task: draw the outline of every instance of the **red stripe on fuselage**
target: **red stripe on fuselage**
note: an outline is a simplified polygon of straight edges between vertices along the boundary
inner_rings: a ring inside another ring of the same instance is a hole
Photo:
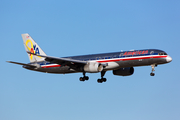
[[[62,65],[57,65],[59,64],[55,65],[52,65],[42,66],[42,68],[47,68],[56,67],[60,67]]]
[[[135,60],[144,59],[157,58],[165,58],[168,56],[147,56],[149,57],[144,57],[130,58],[122,58],[109,60],[100,60],[96,62],[102,63],[106,62],[110,62],[123,61]]]

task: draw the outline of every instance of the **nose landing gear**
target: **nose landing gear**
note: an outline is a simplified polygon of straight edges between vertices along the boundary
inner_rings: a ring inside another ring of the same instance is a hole
[[[152,68],[152,72],[151,71],[150,76],[154,76],[156,74],[154,73],[153,72],[155,71],[155,67],[157,67],[157,65],[156,64],[152,64],[151,66]]]

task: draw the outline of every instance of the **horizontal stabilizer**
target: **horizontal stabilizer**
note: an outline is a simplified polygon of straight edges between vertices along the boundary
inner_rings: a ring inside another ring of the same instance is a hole
[[[22,63],[10,61],[6,61],[6,62],[15,64],[28,66],[31,67],[36,67],[36,66],[29,64]]]

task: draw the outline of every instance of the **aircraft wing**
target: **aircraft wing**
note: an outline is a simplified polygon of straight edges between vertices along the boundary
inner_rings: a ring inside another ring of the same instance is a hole
[[[73,65],[75,64],[78,65],[76,64],[80,65],[84,65],[88,63],[85,61],[78,60],[67,58],[61,58],[49,56],[42,55],[36,54],[29,52],[26,53],[31,54],[41,57],[44,57],[46,61],[48,61],[52,63],[60,64],[61,66],[66,65]]]

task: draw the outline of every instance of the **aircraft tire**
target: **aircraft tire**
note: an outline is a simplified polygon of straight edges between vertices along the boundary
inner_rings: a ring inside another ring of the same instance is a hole
[[[102,81],[105,82],[108,80],[106,78],[102,78]]]
[[[104,81],[102,79],[98,79],[97,81],[98,83],[102,83]]]
[[[156,74],[154,73],[150,73],[151,76],[154,76]]]
[[[89,77],[87,76],[84,77],[85,80],[89,80]]]
[[[84,77],[80,77],[79,80],[81,81],[85,81],[85,78]]]

